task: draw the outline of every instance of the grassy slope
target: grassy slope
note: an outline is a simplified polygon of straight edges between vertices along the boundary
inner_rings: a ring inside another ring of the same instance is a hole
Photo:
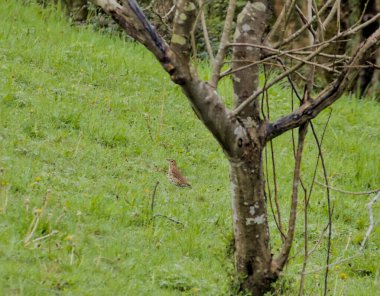
[[[195,117],[178,88],[174,87],[155,61],[142,47],[83,29],[74,29],[54,13],[33,6],[23,7],[11,0],[0,2],[0,168],[0,290],[7,295],[45,295],[60,292],[77,295],[215,295],[228,294],[232,265],[226,252],[231,236],[230,204],[227,164],[220,149]],[[324,143],[325,155],[332,185],[350,190],[373,188],[380,184],[379,128],[380,124],[380,108],[376,103],[344,99],[333,107],[333,115]],[[331,270],[330,285],[332,295],[373,295],[379,288],[379,264],[380,230],[376,227],[363,256],[338,265]],[[365,205],[370,197],[354,197],[333,192],[332,197],[335,208],[332,260],[357,254],[358,244],[369,225]],[[282,204],[285,210],[289,194],[292,161],[290,139],[288,134],[277,139],[275,145]],[[322,189],[318,186],[311,202],[310,236],[315,243],[326,222],[325,198]],[[175,158],[194,186],[189,190],[181,190],[168,184],[165,175],[167,157]],[[283,282],[288,295],[297,288],[302,260],[298,255],[286,270]],[[154,229],[148,222],[150,217],[149,204],[155,181],[160,181],[156,197],[155,212],[180,220],[184,228],[162,218],[157,218]],[[307,290],[309,294],[320,294],[323,276],[321,272],[307,276]],[[33,211],[43,208],[39,223],[28,247],[22,243],[34,218]],[[325,244],[321,244],[310,260],[309,270],[323,266],[325,259]],[[312,168],[317,157],[311,136],[307,142],[304,168]],[[278,87],[272,95],[278,114],[290,106],[280,100],[287,93]],[[303,249],[302,234],[298,231],[295,253]],[[316,124],[320,133],[327,114],[323,114]],[[47,234],[56,229],[59,233],[47,239],[34,240]],[[376,217],[380,217],[378,204],[373,210]],[[42,207],[48,189],[47,205]],[[310,180],[311,173],[305,173],[305,180]]]

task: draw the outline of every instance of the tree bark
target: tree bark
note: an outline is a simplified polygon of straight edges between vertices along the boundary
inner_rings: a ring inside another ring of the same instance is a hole
[[[250,135],[243,136],[244,132],[242,127],[238,133],[243,133],[240,137],[244,152],[241,158],[236,159],[232,158],[229,159],[230,169],[230,180],[232,196],[233,221],[235,245],[235,258],[236,270],[242,277],[240,284],[240,291],[249,291],[256,295],[262,295],[270,290],[270,286],[277,278],[277,273],[273,272],[271,267],[272,257],[269,242],[269,230],[267,218],[267,209],[264,188],[264,180],[262,156],[263,146],[260,142],[252,143]]]
[[[235,34],[234,42],[244,44],[262,44],[263,33],[264,33],[269,15],[268,5],[267,1],[257,1],[259,2],[252,3],[248,2],[243,11],[239,14]],[[233,74],[233,88],[234,92],[235,106],[239,106],[243,102],[253,93],[257,90],[259,79],[259,66],[257,65]],[[259,60],[261,56],[261,49],[248,46],[236,46],[233,51],[234,61],[232,68],[234,70]],[[243,118],[251,117],[256,123],[260,123],[260,115],[259,102],[258,100],[254,100],[251,105],[247,106],[240,115]]]
[[[233,221],[235,244],[235,259],[237,272],[242,276],[240,287],[241,291],[248,291],[256,295],[262,295],[270,290],[270,286],[277,277],[277,273],[272,270],[272,257],[269,242],[269,228],[267,218],[267,209],[264,184],[264,176],[262,156],[265,145],[265,125],[260,115],[259,100],[256,99],[240,113],[238,118],[239,126],[235,129],[236,143],[232,148],[233,153],[229,157],[230,169],[230,179],[232,196]],[[264,0],[252,3],[248,2],[238,17],[234,39],[234,43],[245,44],[262,44],[263,36],[269,14],[268,3]],[[235,106],[238,106],[257,90],[259,81],[259,66],[254,66],[246,70],[238,71],[233,74],[233,86]],[[245,66],[260,59],[261,55],[261,49],[246,46],[234,47],[232,71]]]

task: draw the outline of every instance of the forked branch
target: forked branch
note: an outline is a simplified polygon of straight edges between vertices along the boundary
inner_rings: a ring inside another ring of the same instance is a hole
[[[230,141],[236,137],[233,132],[237,125],[236,121],[232,119],[217,92],[210,86],[206,83],[198,79],[197,75],[191,70],[190,59],[191,48],[190,35],[197,13],[197,0],[178,0],[176,4],[177,5],[176,14],[173,23],[173,34],[170,47],[149,22],[139,7],[135,0],[124,1],[123,7],[115,0],[93,0],[95,4],[103,8],[104,11],[111,15],[116,22],[131,36],[150,50],[168,73],[174,83],[180,85],[190,102],[199,119],[203,122],[227,153],[231,146]]]
[[[297,127],[316,117],[319,113],[337,100],[347,88],[352,80],[356,73],[355,66],[362,64],[366,53],[380,41],[380,29],[377,29],[371,36],[358,47],[358,51],[356,53],[351,59],[348,64],[349,67],[344,68],[339,76],[329,85],[312,101],[301,106],[293,112],[268,125],[267,134],[267,139],[269,140],[289,130]]]

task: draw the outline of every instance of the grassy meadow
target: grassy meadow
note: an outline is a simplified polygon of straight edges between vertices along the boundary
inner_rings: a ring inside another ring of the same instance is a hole
[[[41,7],[12,0],[0,0],[0,295],[233,295],[233,262],[229,251],[232,237],[228,164],[216,142],[198,120],[178,87],[174,86],[154,58],[141,46],[121,39],[115,35],[105,35],[86,27],[76,28],[54,9]],[[331,186],[353,191],[380,188],[380,105],[373,101],[360,101],[346,96],[314,121],[318,134],[322,133],[328,114],[333,113],[322,144]],[[331,198],[334,209],[331,262],[341,262],[331,267],[329,279],[329,295],[376,295],[380,289],[380,208],[378,203],[373,206],[375,226],[363,252],[359,252],[360,244],[370,223],[366,206],[373,196],[354,196],[332,191]],[[281,208],[286,221],[294,161],[290,132],[274,141]],[[291,260],[276,288],[275,295],[295,295],[298,291],[303,255],[303,204],[301,200],[299,207],[299,221]],[[326,196],[324,187],[315,185],[309,212],[309,249],[316,244],[327,221]],[[326,242],[325,238],[308,260],[305,295],[322,295],[324,273],[320,269],[326,262]],[[271,90],[272,117],[276,117],[290,110],[289,88],[285,82]],[[176,188],[166,180],[167,158],[174,158],[193,186],[189,189]],[[303,166],[303,180],[309,187],[318,153],[310,132],[306,142]],[[231,100],[228,80],[221,85],[221,92],[228,105]],[[154,214],[158,215],[152,224],[151,199],[156,182],[160,182],[155,193]],[[279,238],[272,225],[273,250],[277,251]],[[200,63],[199,70],[205,78],[209,74],[207,64]],[[319,165],[316,179],[323,182],[323,174]]]

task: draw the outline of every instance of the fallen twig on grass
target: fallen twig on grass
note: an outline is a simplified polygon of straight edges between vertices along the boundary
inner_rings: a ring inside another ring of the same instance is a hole
[[[154,215],[151,219],[153,222],[155,218],[160,217],[164,218],[176,224],[178,224],[183,226],[185,225],[181,222],[165,215],[159,214],[155,214],[157,215]]]
[[[32,242],[36,243],[35,242],[43,240],[59,233],[58,232],[57,230],[51,230],[53,231],[48,234],[37,238],[32,241]]]
[[[34,234],[36,230],[39,223],[40,219],[43,214],[44,211],[47,206],[49,197],[51,192],[51,190],[47,190],[47,193],[45,194],[41,208],[38,208],[34,210],[34,216],[32,221],[28,229],[27,235],[25,237],[23,241],[25,246],[29,245],[30,241]]]
[[[360,251],[362,251],[364,247],[366,242],[370,235],[372,231],[374,226],[374,222],[372,208],[375,203],[379,197],[380,195],[380,189],[375,196],[367,205],[369,216],[370,224],[367,230],[364,238],[361,244]]]
[[[150,209],[151,213],[151,217],[148,222],[152,222],[154,228],[154,222],[155,218],[159,217],[164,218],[176,224],[180,224],[180,225],[184,226],[182,222],[179,221],[165,215],[161,214],[154,214],[155,198],[157,190],[158,184],[159,186],[159,181],[156,181],[156,182],[151,198]]]
[[[340,260],[334,262],[327,265],[311,271],[303,272],[301,273],[305,275],[315,273],[331,267],[356,258],[362,255],[365,244],[369,237],[372,231],[374,226],[374,222],[372,208],[373,206],[377,201],[380,196],[380,191],[379,189],[377,193],[375,196],[367,205],[369,216],[370,224],[362,241],[360,245],[359,253],[356,254],[350,257]]]
[[[66,207],[63,207],[61,214],[58,216],[55,222],[56,224],[60,223],[64,216],[66,215],[67,209]]]
[[[42,212],[41,209],[35,209],[34,212],[34,217],[29,227],[28,232],[28,233],[24,239],[24,245],[27,246],[30,242],[31,239],[34,234],[39,223],[40,217]]]
[[[4,213],[5,215],[8,203],[8,193],[11,187],[10,185],[6,187],[4,191],[5,191],[5,195],[2,207],[0,208],[0,212]]]

